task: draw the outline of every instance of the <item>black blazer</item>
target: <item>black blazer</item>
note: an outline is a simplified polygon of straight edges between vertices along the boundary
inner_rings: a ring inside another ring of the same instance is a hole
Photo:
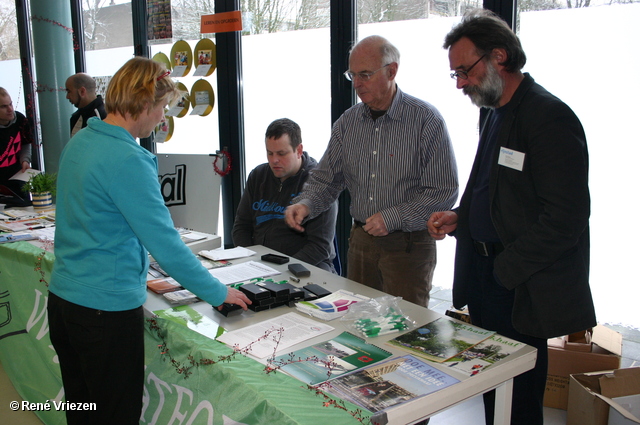
[[[584,330],[596,325],[595,312],[589,284],[589,230],[590,198],[588,186],[588,155],[585,134],[580,122],[571,109],[525,74],[524,79],[506,106],[507,110],[499,133],[490,173],[491,219],[505,248],[495,259],[494,271],[501,284],[516,293],[512,317],[513,326],[521,333],[542,338],[554,337]],[[470,259],[474,249],[469,231],[469,209],[471,190],[475,183],[479,159],[477,154],[470,177],[458,208],[458,226],[455,234],[457,241],[453,294],[454,305],[459,309],[467,304],[467,285],[469,285]],[[498,164],[499,154],[502,147],[525,154],[522,171]]]

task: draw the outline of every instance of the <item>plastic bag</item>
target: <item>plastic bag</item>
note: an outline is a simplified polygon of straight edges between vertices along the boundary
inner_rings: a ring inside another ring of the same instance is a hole
[[[415,327],[415,322],[402,312],[399,306],[399,301],[403,298],[387,295],[377,298],[373,298],[368,301],[362,301],[355,304],[350,307],[348,312],[339,320],[347,322],[346,326],[352,333],[368,337],[375,337],[387,334],[411,329]]]

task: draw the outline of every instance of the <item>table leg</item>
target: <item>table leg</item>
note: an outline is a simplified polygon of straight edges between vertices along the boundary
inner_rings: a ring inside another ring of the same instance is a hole
[[[495,406],[494,425],[509,425],[510,423],[512,401],[513,379],[511,379],[496,387],[495,393]]]

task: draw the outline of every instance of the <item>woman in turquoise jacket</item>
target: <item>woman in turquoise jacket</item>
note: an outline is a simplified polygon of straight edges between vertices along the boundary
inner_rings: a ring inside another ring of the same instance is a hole
[[[206,302],[216,306],[226,302],[246,307],[250,302],[240,291],[228,288],[210,275],[180,238],[162,198],[158,180],[156,157],[137,143],[136,138],[148,137],[157,124],[164,119],[164,107],[180,93],[161,65],[151,60],[138,57],[127,62],[112,78],[106,94],[107,116],[104,121],[90,119],[87,126],[71,139],[61,154],[56,212],[55,262],[51,280],[48,310],[51,339],[59,358],[66,400],[73,403],[96,403],[97,411],[66,411],[68,424],[138,424],[142,408],[144,375],[143,304],[146,298],[146,280],[149,252],[171,276]]]

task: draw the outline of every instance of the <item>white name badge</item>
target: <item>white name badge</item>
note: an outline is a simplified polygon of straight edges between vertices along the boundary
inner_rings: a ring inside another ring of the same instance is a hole
[[[503,166],[517,170],[522,171],[525,155],[524,153],[502,147],[501,146],[498,160],[498,164]]]

